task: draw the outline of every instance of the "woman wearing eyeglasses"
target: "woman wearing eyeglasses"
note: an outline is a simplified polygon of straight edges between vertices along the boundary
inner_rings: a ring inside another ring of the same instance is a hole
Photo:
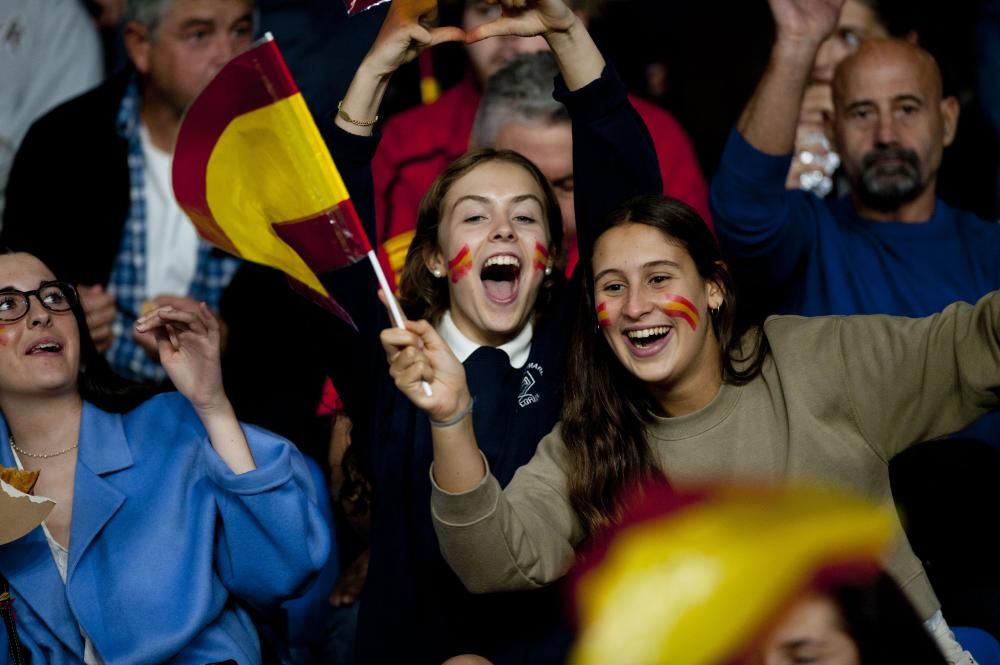
[[[143,397],[111,372],[91,341],[76,292],[31,254],[17,253],[0,257],[0,465],[40,471],[34,493],[53,499],[57,504],[42,527],[0,548],[0,573],[10,586],[19,640],[36,663],[167,662],[261,662],[259,641],[244,605],[263,609],[293,594],[325,559],[330,542],[305,465],[292,446],[272,434],[238,423],[221,385],[218,322],[204,304],[192,312],[163,306],[138,319],[135,330],[155,334],[163,366],[179,392],[160,395],[140,404]],[[10,653],[11,630],[0,630],[0,653]]]

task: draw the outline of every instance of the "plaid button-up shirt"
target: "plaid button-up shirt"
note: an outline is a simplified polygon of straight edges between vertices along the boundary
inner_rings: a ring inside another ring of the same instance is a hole
[[[151,359],[132,338],[132,327],[144,303],[151,296],[146,291],[146,213],[144,160],[140,135],[140,99],[137,80],[133,77],[122,100],[116,121],[118,132],[128,143],[128,163],[130,178],[130,209],[108,287],[117,300],[118,312],[113,323],[113,342],[107,353],[108,360],[115,371],[133,380],[161,382],[166,378],[165,372],[159,364]],[[198,253],[194,277],[187,296],[207,303],[210,308],[217,310],[222,292],[232,278],[241,261],[199,239]]]

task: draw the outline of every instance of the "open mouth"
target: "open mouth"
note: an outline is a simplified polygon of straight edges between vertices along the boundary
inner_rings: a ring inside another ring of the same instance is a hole
[[[486,260],[480,272],[480,277],[489,300],[498,304],[509,304],[515,300],[518,293],[519,279],[521,271],[521,262],[518,257],[511,255],[497,255]]]
[[[34,345],[27,350],[26,355],[55,354],[61,353],[62,349],[62,345],[53,341],[42,341]]]
[[[667,344],[670,334],[673,329],[672,326],[658,326],[642,329],[628,330],[623,333],[632,352],[636,355],[643,357],[655,354]]]

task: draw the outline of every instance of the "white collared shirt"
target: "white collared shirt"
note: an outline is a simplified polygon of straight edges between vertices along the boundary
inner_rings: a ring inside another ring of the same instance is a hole
[[[443,315],[436,331],[448,345],[460,362],[464,363],[472,353],[482,346],[471,340],[460,331],[453,321],[449,310]],[[497,348],[508,355],[511,366],[516,369],[523,367],[529,358],[533,329],[532,323],[529,321],[515,338]]]
[[[171,182],[171,155],[160,150],[152,144],[148,130],[144,123],[140,123],[140,135],[143,152],[145,171],[144,193],[146,208],[146,265],[145,284],[147,297],[152,298],[163,294],[181,296],[189,294],[196,272],[199,244],[197,232],[193,224],[174,198]]]

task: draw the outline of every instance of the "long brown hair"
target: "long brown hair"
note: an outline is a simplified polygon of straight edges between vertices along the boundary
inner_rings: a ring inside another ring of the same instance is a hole
[[[662,475],[646,439],[646,428],[660,408],[643,382],[626,370],[615,355],[597,324],[591,257],[581,258],[584,296],[580,300],[568,359],[562,425],[562,436],[570,456],[571,466],[569,489],[571,503],[587,535],[616,519],[618,495],[627,484]],[[768,352],[766,338],[761,334],[745,334],[747,330],[737,326],[733,282],[713,236],[705,223],[693,209],[681,202],[661,195],[644,195],[632,199],[611,214],[607,229],[627,224],[644,224],[657,229],[673,243],[686,249],[703,280],[716,282],[724,295],[723,305],[710,316],[712,332],[719,342],[723,381],[741,386],[758,376]]]
[[[400,278],[400,301],[409,318],[424,318],[436,325],[450,305],[447,279],[435,278],[429,273],[426,263],[429,257],[439,249],[438,234],[445,198],[455,182],[482,164],[496,161],[509,163],[522,168],[533,178],[543,194],[543,211],[549,234],[550,249],[555,248],[554,256],[556,260],[551,274],[545,277],[535,305],[536,313],[546,310],[551,300],[552,287],[562,279],[561,261],[562,227],[560,208],[555,194],[548,180],[532,162],[515,151],[481,148],[467,153],[450,164],[432,184],[419,205],[415,234],[407,254]]]

